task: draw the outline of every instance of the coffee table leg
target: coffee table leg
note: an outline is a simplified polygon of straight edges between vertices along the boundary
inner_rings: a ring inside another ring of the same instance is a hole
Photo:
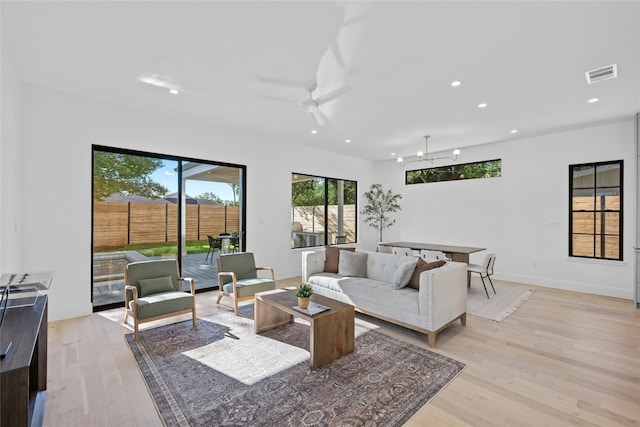
[[[257,333],[272,329],[278,326],[293,322],[293,316],[276,308],[269,304],[262,301],[260,297],[257,297],[254,304],[254,332]]]
[[[354,311],[352,306],[350,310],[342,310],[330,316],[324,316],[313,320],[311,325],[310,344],[310,363],[313,370],[354,351]]]

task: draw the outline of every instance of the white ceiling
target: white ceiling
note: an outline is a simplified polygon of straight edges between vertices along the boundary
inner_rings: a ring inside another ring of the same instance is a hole
[[[217,127],[244,132],[372,160],[389,160],[392,152],[406,157],[424,146],[423,134],[430,134],[429,151],[463,148],[474,145],[508,140],[630,117],[640,110],[640,1],[585,1],[475,2],[389,1],[365,2],[181,1],[41,2],[1,1],[3,43],[10,48],[22,78],[27,82],[115,103],[201,121]],[[314,98],[339,89],[342,96],[319,107],[328,123],[320,128],[300,104],[308,97],[305,88],[317,82]],[[614,63],[618,65],[618,78],[587,85],[584,72]],[[172,96],[163,88],[141,82],[144,77],[153,76],[182,93]],[[453,80],[463,81],[460,87],[450,87]],[[292,98],[295,102],[276,100],[271,97]],[[596,97],[601,101],[589,105],[586,100]],[[476,107],[481,101],[489,105],[483,109]],[[286,85],[272,84],[273,80],[290,83]]]

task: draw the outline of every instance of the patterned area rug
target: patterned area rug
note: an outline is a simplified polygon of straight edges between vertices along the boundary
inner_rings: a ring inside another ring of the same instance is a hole
[[[467,296],[467,313],[471,315],[480,317],[495,321],[501,321],[511,314],[534,293],[535,287],[509,282],[502,282],[497,280],[493,280],[496,292],[495,295],[487,280],[487,288],[490,298],[488,299],[481,281],[472,279],[472,284]]]
[[[398,426],[405,422],[460,373],[465,364],[356,324],[356,343],[354,352],[316,370],[311,370],[309,363],[309,325],[299,321],[256,335],[253,331],[253,304],[241,308],[241,316],[225,313],[198,319],[198,328],[193,328],[190,320],[157,328],[141,331],[139,342],[134,342],[132,333],[125,337],[134,355],[161,416],[168,426],[286,425],[291,426]]]

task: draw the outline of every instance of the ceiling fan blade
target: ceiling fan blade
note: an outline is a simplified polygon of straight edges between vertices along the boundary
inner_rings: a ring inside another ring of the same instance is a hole
[[[349,86],[343,86],[315,99],[318,105],[321,105],[330,102],[343,95],[351,91],[353,89]]]
[[[309,113],[312,115],[319,126],[323,126],[326,124],[325,120],[323,116],[317,108]]]

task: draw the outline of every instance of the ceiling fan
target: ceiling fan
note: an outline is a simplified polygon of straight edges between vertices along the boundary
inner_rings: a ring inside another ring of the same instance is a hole
[[[322,126],[326,124],[326,118],[320,110],[321,106],[334,100],[352,89],[348,86],[343,86],[327,93],[317,98],[313,98],[313,92],[317,89],[317,84],[313,82],[306,90],[308,94],[308,98],[302,101],[301,106],[303,111],[312,115],[318,126]],[[276,80],[262,78],[259,83],[274,86],[282,86],[291,89],[296,89],[298,94],[305,86]],[[283,96],[260,95],[261,97],[280,101],[300,103],[298,95],[288,92]]]

